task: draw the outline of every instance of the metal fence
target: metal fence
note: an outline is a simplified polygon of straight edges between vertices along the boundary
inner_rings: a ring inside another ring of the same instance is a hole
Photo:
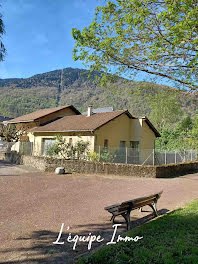
[[[192,161],[198,160],[198,150],[179,150],[175,151],[157,150],[149,149],[139,150],[126,147],[120,148],[106,148],[101,146],[97,146],[94,151],[96,155],[91,157],[94,157],[94,159],[89,158],[92,156],[87,152],[94,152],[92,151],[87,151],[81,155],[81,159],[96,161],[116,163],[130,164],[147,165],[160,165]],[[8,142],[0,141],[0,152],[7,152],[16,151],[23,155],[46,156],[43,145],[41,146],[34,146],[32,142]],[[76,157],[74,154],[73,158],[75,159]]]
[[[21,154],[22,155],[33,155],[33,143],[31,142],[10,142],[0,141],[0,152],[6,152],[8,153],[12,151],[15,151]]]
[[[159,150],[147,149],[141,150],[141,151],[130,148],[107,148],[109,149],[99,146],[94,150],[98,153],[100,161],[118,163],[132,164],[147,165],[155,165],[174,164],[182,162],[193,161],[198,159],[197,152],[197,150],[184,150],[178,151],[180,150],[174,151]]]
[[[170,164],[174,163],[174,164],[178,163],[183,162],[193,161],[198,159],[197,152],[197,150],[186,150],[168,151],[164,150],[166,151],[161,150],[161,151],[156,150],[155,153],[155,164],[163,165],[164,164]]]
[[[15,143],[14,142],[10,142],[0,141],[0,152],[10,152],[12,147]]]
[[[99,146],[98,145],[95,149],[95,151],[98,155],[99,156],[99,160],[105,162],[121,163],[132,164],[139,164],[140,162],[140,156],[139,151],[134,150],[130,148],[107,148]]]

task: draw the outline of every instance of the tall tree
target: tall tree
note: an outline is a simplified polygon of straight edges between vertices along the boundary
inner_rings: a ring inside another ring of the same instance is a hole
[[[4,58],[4,57],[6,50],[2,41],[2,36],[5,32],[4,25],[2,18],[2,14],[0,12],[0,60],[1,62]]]
[[[178,100],[178,98],[177,93],[169,91],[168,95],[167,97],[167,92],[162,91],[152,96],[150,96],[150,102],[151,111],[149,117],[154,125],[161,131],[164,129],[173,129],[173,128],[179,120],[180,121],[183,116],[183,113],[181,108],[181,104]]]
[[[14,142],[19,141],[22,136],[26,135],[26,131],[22,126],[17,128],[16,125],[12,124],[5,125],[2,123],[0,123],[0,137],[2,137],[5,141],[10,142]]]
[[[189,140],[191,147],[195,149],[198,149],[198,115],[195,116],[197,117],[195,117],[191,133]]]
[[[96,8],[95,16],[92,23],[87,27],[82,30],[72,28],[72,34],[75,41],[75,47],[73,50],[73,56],[74,60],[80,60],[89,66],[91,70],[97,70],[104,71],[103,80],[107,80],[108,74],[112,72],[116,75],[127,75],[127,77],[133,77],[135,73],[142,72],[147,73],[151,76],[158,76],[174,82],[183,88],[189,88],[193,90],[198,90],[198,12],[198,4],[197,0],[111,0],[105,5]]]
[[[193,124],[192,120],[190,116],[188,116],[184,118],[178,126],[178,130],[180,133],[184,133],[185,136],[187,136],[189,132],[192,128]]]

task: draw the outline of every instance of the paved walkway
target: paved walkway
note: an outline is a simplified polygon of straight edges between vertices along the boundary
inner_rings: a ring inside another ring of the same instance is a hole
[[[0,160],[0,176],[8,176],[19,175],[30,172],[38,172],[40,171],[34,168],[29,167],[22,165],[16,165],[8,163],[4,161]]]
[[[67,243],[68,232],[82,234],[87,234],[91,232],[97,235],[99,234],[105,238],[105,243],[110,239],[113,230],[110,221],[109,223],[110,215],[104,209],[105,206],[144,195],[163,190],[163,195],[159,201],[158,208],[161,214],[170,210],[177,208],[198,197],[198,174],[194,174],[171,179],[139,179],[110,176],[106,177],[94,175],[62,175],[48,174],[22,166],[14,166],[0,161],[0,263],[61,263],[70,263],[75,257],[84,252],[87,252],[87,244],[77,244],[76,251],[72,250],[73,243]],[[131,218],[135,226],[140,223],[138,219],[142,217],[141,221],[145,221],[151,218],[148,206],[148,211],[141,214],[137,211],[134,211]],[[65,245],[54,245],[53,243],[56,239],[62,223],[65,224],[63,240],[65,241]],[[70,231],[66,230],[66,226],[70,226]],[[124,231],[124,224],[120,231]],[[95,243],[92,248],[99,244]]]

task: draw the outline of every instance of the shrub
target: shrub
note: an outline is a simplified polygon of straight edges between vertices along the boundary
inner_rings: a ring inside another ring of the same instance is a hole
[[[108,149],[104,148],[101,153],[100,158],[101,161],[106,162],[113,162],[114,158],[114,156],[110,151],[109,153]]]
[[[75,159],[73,158],[81,159],[85,158],[86,153],[88,148],[89,142],[85,142],[82,140],[79,141],[74,145],[71,144],[66,142],[66,138],[65,140],[61,135],[57,135],[56,138],[56,142],[52,145],[47,148],[46,152],[47,156],[54,157],[68,158]]]
[[[81,140],[77,142],[74,147],[76,151],[77,155],[77,158],[80,159],[84,158],[84,157],[87,153],[86,154],[89,143],[88,141],[86,142],[82,140]]]
[[[99,154],[95,152],[90,152],[89,154],[88,152],[88,157],[90,161],[94,162],[98,162],[99,160]]]
[[[57,156],[60,150],[60,149],[57,143],[54,144],[49,146],[48,146],[46,151],[46,155],[50,157]]]

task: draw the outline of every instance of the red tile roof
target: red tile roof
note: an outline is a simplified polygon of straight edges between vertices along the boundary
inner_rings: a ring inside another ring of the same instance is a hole
[[[125,113],[126,114],[131,118],[133,118],[130,113],[126,110],[119,110],[121,111],[116,111],[100,113],[94,114],[88,117],[89,116],[84,115],[80,115],[66,116],[60,119],[46,125],[31,129],[30,131],[35,132],[61,132],[82,131],[93,131],[112,120],[117,117]]]
[[[94,114],[89,117],[85,115],[78,115],[66,116],[60,119],[43,126],[38,127],[28,130],[31,132],[65,132],[84,131],[93,131],[107,123],[112,120],[123,114],[125,114],[130,118],[134,119],[138,119],[137,117],[133,117],[128,111],[129,110],[118,110],[120,111],[116,111],[99,113]],[[147,124],[154,133],[155,133],[156,137],[160,137],[160,134],[152,124],[147,117],[141,117]]]
[[[28,122],[35,121],[35,120],[45,116],[52,113],[68,108],[70,108],[77,114],[81,114],[73,105],[70,105],[66,106],[62,106],[54,108],[41,109],[31,113],[9,120],[8,123],[13,123]]]

